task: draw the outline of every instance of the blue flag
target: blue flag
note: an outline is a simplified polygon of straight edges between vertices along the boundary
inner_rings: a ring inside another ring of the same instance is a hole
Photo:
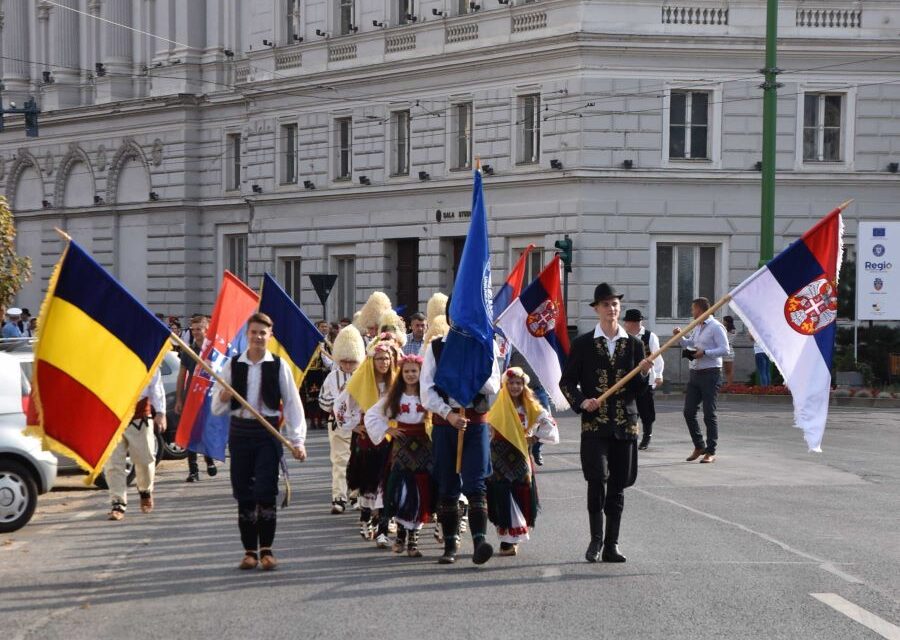
[[[486,213],[484,203],[481,172],[476,169],[474,177],[471,223],[465,243],[449,308],[450,330],[435,375],[435,385],[463,406],[470,404],[491,375],[494,358],[493,298],[492,291]]]

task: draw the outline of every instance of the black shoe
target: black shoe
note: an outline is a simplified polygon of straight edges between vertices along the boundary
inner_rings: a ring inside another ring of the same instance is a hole
[[[208,476],[212,477],[216,476],[218,471],[217,467],[214,463],[212,464],[208,464],[207,467],[207,472]]]
[[[199,482],[199,473],[197,472],[192,472],[194,471],[190,472],[185,481],[185,482],[190,483]]]
[[[638,447],[639,450],[644,450],[648,449],[649,444],[651,440],[651,436],[649,436],[645,435],[642,439]]]
[[[626,557],[620,553],[619,553],[617,544],[608,543],[603,545],[602,556],[602,561],[610,563],[622,563],[626,562]]]
[[[590,563],[595,563],[600,560],[602,540],[593,537],[585,553],[585,559]]]
[[[475,546],[473,553],[472,560],[474,564],[479,565],[485,564],[492,556],[494,551],[492,545],[482,538]]]
[[[535,464],[538,466],[543,466],[544,462],[542,454],[540,452],[536,452],[533,457]]]
[[[459,540],[458,536],[445,536],[444,549],[444,553],[438,560],[438,564],[455,564],[456,556],[459,550]]]

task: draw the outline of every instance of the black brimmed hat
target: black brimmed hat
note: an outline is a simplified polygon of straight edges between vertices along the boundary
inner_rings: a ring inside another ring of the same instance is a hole
[[[595,288],[594,299],[590,306],[594,307],[595,306],[602,301],[613,298],[617,298],[621,300],[623,298],[624,294],[619,293],[614,287],[604,282],[600,284]]]
[[[640,310],[632,308],[626,311],[623,321],[629,322],[630,321],[638,322],[643,320],[644,318]]]

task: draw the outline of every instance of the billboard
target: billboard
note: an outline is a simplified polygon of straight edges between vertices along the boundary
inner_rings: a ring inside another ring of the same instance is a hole
[[[856,285],[856,300],[857,320],[900,320],[900,220],[892,221],[859,221],[857,240]]]

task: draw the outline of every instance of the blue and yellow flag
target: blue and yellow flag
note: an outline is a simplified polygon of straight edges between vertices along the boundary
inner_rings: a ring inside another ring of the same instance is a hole
[[[260,296],[259,311],[268,315],[274,321],[273,336],[269,343],[269,351],[286,361],[290,368],[295,384],[300,387],[307,371],[317,356],[324,338],[315,326],[280,286],[270,274],[265,273]]]
[[[70,239],[54,271],[39,316],[40,335],[35,348],[33,378],[33,410],[29,416],[28,433],[41,438],[45,447],[72,458],[89,473],[88,481],[92,482],[100,472],[134,414],[136,402],[169,348],[170,330],[74,242]]]

